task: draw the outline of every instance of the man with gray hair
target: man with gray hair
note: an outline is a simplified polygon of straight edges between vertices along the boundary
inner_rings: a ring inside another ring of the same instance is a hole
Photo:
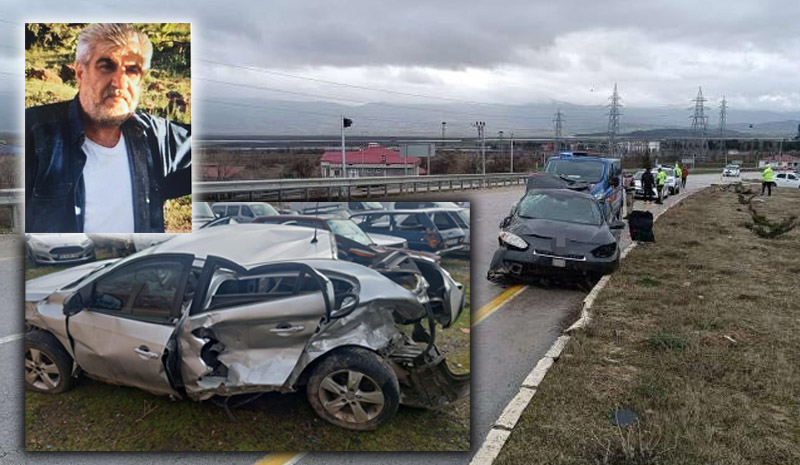
[[[130,24],[91,24],[81,32],[76,51],[75,74],[79,92],[74,100],[28,108],[26,114],[26,232],[138,232],[164,232],[163,204],[165,200],[191,194],[191,136],[190,127],[136,110],[142,90],[142,83],[150,67],[153,48],[147,36]]]

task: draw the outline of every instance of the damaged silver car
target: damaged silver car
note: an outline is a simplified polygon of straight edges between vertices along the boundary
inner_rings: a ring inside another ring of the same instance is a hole
[[[318,415],[333,424],[355,430],[376,429],[394,417],[399,404],[432,409],[469,396],[469,374],[453,375],[434,343],[437,325],[446,328],[457,319],[464,307],[464,292],[448,273],[429,258],[395,252],[382,257],[370,267],[336,259],[336,242],[327,231],[280,225],[236,225],[207,229],[183,235],[123,259],[92,263],[33,279],[26,283],[25,383],[30,390],[56,394],[68,390],[75,376],[82,374],[110,383],[137,387],[155,394],[221,402],[227,407],[229,399],[252,399],[266,392],[290,393],[305,388],[309,402]],[[401,325],[414,328],[405,332]]]

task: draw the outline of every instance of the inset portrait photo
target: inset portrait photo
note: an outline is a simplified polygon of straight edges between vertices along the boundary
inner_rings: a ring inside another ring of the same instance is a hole
[[[26,64],[25,106],[25,231],[36,233],[140,233],[191,232],[191,28],[189,23],[155,23],[141,24],[119,23],[28,23],[25,30]]]

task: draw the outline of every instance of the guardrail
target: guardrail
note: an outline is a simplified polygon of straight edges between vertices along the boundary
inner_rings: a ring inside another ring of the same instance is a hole
[[[485,175],[406,176],[396,177],[328,178],[284,179],[249,181],[215,181],[195,182],[193,186],[193,198],[204,201],[229,201],[233,200],[250,201],[277,201],[300,200],[304,201],[327,200],[338,200],[360,198],[383,197],[418,193],[439,192],[493,188],[524,184],[529,174],[494,173]]]
[[[23,204],[24,194],[24,189],[20,188],[16,189],[0,189],[0,207],[4,207],[9,208],[10,212],[12,229],[17,232],[22,231],[22,215],[21,208]]]

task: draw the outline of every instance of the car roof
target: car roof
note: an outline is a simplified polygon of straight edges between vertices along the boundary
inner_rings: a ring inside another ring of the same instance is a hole
[[[392,214],[401,214],[424,213],[458,210],[460,208],[452,207],[428,207],[430,208],[412,209],[382,210],[373,210],[355,213],[352,215],[355,216],[373,215]]]
[[[172,239],[147,249],[151,253],[191,253],[197,258],[204,258],[211,255],[226,258],[242,265],[298,259],[317,258],[336,258],[336,252],[328,231],[316,230],[317,241],[312,243],[315,232],[312,228],[284,225],[260,224],[237,224],[198,230],[191,233],[181,234]]]

